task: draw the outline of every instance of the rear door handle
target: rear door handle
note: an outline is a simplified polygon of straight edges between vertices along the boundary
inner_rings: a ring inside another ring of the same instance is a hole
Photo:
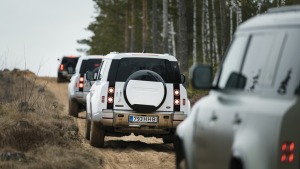
[[[211,117],[210,120],[213,121],[217,121],[218,117],[215,112],[213,112]]]
[[[239,115],[237,112],[237,115],[236,113],[233,121],[233,124],[239,125],[242,121],[242,120]]]

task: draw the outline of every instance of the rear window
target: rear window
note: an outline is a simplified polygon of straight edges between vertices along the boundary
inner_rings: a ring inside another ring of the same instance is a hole
[[[100,66],[102,59],[90,59],[88,60],[83,60],[80,68],[80,72],[78,73],[82,74],[86,73],[88,71],[93,71]]]
[[[120,59],[116,76],[116,81],[125,82],[130,75],[137,71],[142,70],[151,70],[157,73],[163,78],[166,83],[181,83],[180,80],[180,73],[179,69],[178,64],[177,62],[172,62],[168,60],[164,59],[148,58],[122,58],[124,59]]]
[[[64,57],[62,60],[62,64],[67,64],[65,63],[71,62],[75,63],[76,66],[76,62],[77,63],[79,58],[77,57]]]

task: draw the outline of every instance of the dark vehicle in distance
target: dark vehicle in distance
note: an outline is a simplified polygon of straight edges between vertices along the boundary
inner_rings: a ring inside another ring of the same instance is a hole
[[[79,57],[80,56],[64,56],[60,59],[57,60],[61,62],[60,63],[58,67],[57,77],[57,81],[58,83],[63,82],[69,82],[70,79],[75,72],[75,68],[77,64]]]

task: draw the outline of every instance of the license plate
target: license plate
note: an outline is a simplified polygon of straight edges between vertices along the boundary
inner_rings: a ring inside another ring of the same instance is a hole
[[[158,117],[156,116],[140,116],[130,115],[129,118],[129,122],[132,123],[157,123],[158,121]]]

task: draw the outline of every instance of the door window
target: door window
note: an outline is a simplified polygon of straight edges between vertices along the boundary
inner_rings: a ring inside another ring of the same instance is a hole
[[[247,91],[254,91],[258,86],[262,78],[262,75],[264,71],[267,67],[267,63],[266,62],[270,59],[268,59],[272,50],[275,50],[272,48],[274,45],[274,34],[268,33],[260,33],[258,34],[253,34],[251,38],[245,59],[244,66],[243,66],[241,74],[246,78],[246,81],[244,89]],[[277,58],[272,56],[273,60],[277,60]],[[278,56],[279,51],[278,53],[277,51],[277,56]]]
[[[274,81],[279,60],[280,60],[282,48],[285,40],[285,34],[277,32],[260,32],[250,35],[249,37],[245,36],[237,36],[234,41],[223,63],[221,75],[219,83],[219,87],[225,89],[238,89],[243,90],[248,92],[252,92],[262,88],[270,88],[274,85]]]
[[[281,60],[280,60],[275,81],[275,83],[274,92],[280,95],[289,95],[300,94],[299,87],[300,89],[300,50],[299,46],[300,42],[300,30],[299,28],[297,29],[292,29],[287,31],[286,43],[283,50]]]
[[[101,80],[103,77],[104,73],[107,61],[106,63],[106,61],[102,61],[102,62],[99,68],[98,78],[96,79]]]
[[[221,78],[220,76],[219,87],[222,88],[226,88],[228,81],[229,80],[232,73],[237,73],[240,71],[241,67],[242,59],[245,52],[248,39],[248,36],[236,36],[234,39],[233,43],[232,43],[224,61],[222,67]]]

